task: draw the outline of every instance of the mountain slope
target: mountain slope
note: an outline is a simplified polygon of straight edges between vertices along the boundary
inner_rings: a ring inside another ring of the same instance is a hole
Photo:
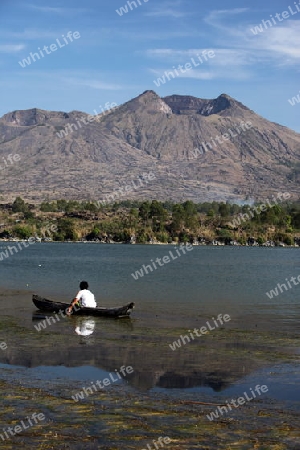
[[[153,172],[156,179],[147,185],[130,192],[119,198],[150,198],[179,200],[190,199],[195,201],[216,200],[242,200],[247,197],[264,198],[276,192],[288,191],[295,197],[299,196],[300,135],[287,128],[271,122],[259,116],[236,100],[224,94],[213,100],[200,99],[189,96],[172,95],[161,99],[154,91],[147,91],[136,98],[92,120],[87,114],[75,111],[69,113],[45,111],[37,109],[10,112],[0,119],[0,161],[5,161],[9,154],[20,154],[20,161],[0,169],[0,191],[5,199],[20,195],[27,199],[39,201],[45,198],[72,198],[101,200],[105,194],[111,193],[146,173]]]

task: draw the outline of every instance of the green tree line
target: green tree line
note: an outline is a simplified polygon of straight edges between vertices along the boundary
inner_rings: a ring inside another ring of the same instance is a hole
[[[291,245],[300,236],[300,202],[288,202],[269,207],[258,214],[253,214],[253,205],[239,205],[227,202],[213,202],[195,203],[189,200],[182,203],[162,202],[156,200],[148,201],[122,201],[107,205],[99,205],[92,201],[81,201],[61,199],[49,202],[45,201],[38,205],[32,205],[25,202],[21,197],[17,197],[11,205],[3,205],[0,209],[1,221],[6,223],[4,229],[0,229],[0,237],[15,237],[26,240],[29,236],[40,236],[49,223],[55,224],[55,232],[51,233],[51,239],[58,241],[73,240],[91,240],[146,243],[158,241],[166,243],[177,242],[200,242],[216,240],[226,243],[233,241],[244,244],[251,238],[255,238],[260,245],[267,240],[271,240]],[[248,214],[251,219],[240,221],[240,225],[234,225],[234,219],[239,217],[243,214]]]

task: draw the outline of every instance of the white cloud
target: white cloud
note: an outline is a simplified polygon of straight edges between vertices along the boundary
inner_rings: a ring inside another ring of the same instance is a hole
[[[215,78],[214,74],[208,71],[204,71],[196,70],[192,69],[183,73],[177,71],[178,75],[176,74],[175,70],[170,68],[165,68],[167,69],[150,69],[149,71],[154,74],[157,78],[160,78],[164,76],[165,72],[168,73],[173,72],[174,74],[174,79],[171,75],[170,77],[170,81],[174,80],[177,78],[188,78],[195,79],[210,80],[214,78]]]
[[[163,9],[160,8],[155,11],[151,11],[144,14],[144,15],[154,17],[168,17],[179,18],[183,17],[187,15],[187,13],[186,13],[169,8],[165,8]]]
[[[88,11],[88,9],[80,8],[67,8],[57,7],[43,6],[32,4],[26,4],[25,7],[29,9],[37,11],[42,13],[49,14],[67,15],[74,14],[81,14]]]
[[[28,28],[18,32],[13,32],[5,30],[0,30],[0,37],[6,39],[31,40],[40,40],[45,39],[54,40],[57,38],[61,37],[62,34],[64,34],[65,30],[62,30],[61,34],[59,31],[54,32],[52,31],[48,31],[44,29],[38,29]]]
[[[104,82],[97,79],[81,78],[77,77],[68,77],[66,78],[62,78],[64,81],[68,83],[76,86],[80,86],[87,87],[92,89],[101,90],[117,90],[122,89],[122,86],[115,84]]]
[[[278,25],[271,28],[267,29],[262,33],[260,33],[256,36],[252,35],[252,39],[249,37],[247,41],[248,45],[257,50],[263,53],[267,53],[275,58],[287,58],[286,60],[290,64],[292,63],[299,64],[300,50],[300,21],[292,21],[290,20],[279,26]]]
[[[207,80],[212,79],[226,79],[243,80],[249,78],[252,72],[248,68],[253,64],[252,60],[253,56],[251,52],[246,51],[239,49],[218,49],[220,48],[206,49],[201,48],[197,49],[180,50],[168,49],[149,49],[145,54],[152,58],[169,63],[169,67],[161,69],[150,70],[159,76],[165,71],[171,71],[178,67],[179,64],[184,65],[187,63],[193,63],[192,58],[196,63],[200,61],[198,58],[202,58],[203,63],[196,69],[187,70],[184,74],[180,74],[179,78],[191,78]],[[215,56],[211,58],[207,57],[206,60],[203,55],[206,50],[213,50]],[[229,69],[234,67],[234,71]]]
[[[222,10],[213,10],[205,17],[205,21],[209,23],[214,24],[224,17],[229,16],[245,13],[245,12],[249,11],[249,8],[245,7],[243,8],[221,9]]]
[[[249,74],[246,71],[240,70],[229,71],[225,69],[223,70],[217,69],[219,70],[214,70],[210,68],[210,70],[204,70],[200,68],[187,70],[185,73],[181,73],[175,66],[175,69],[177,69],[177,75],[174,68],[170,68],[159,69],[161,70],[155,69],[149,69],[150,72],[156,75],[157,78],[164,76],[165,72],[167,73],[174,72],[174,79],[171,75],[170,81],[177,78],[182,78],[204,80],[228,79],[239,80],[244,80],[249,78]]]
[[[219,47],[214,49],[216,53],[215,63],[222,65],[228,63],[229,67],[233,65],[248,66],[256,66],[259,64],[263,64],[275,67],[279,67],[295,65],[299,65],[300,47],[300,21],[292,20],[288,20],[276,24],[255,35],[250,30],[260,23],[249,24],[246,14],[250,8],[237,8],[228,10],[215,10],[210,12],[204,20],[209,25],[214,28],[214,41]],[[240,15],[240,23],[236,22],[236,15]],[[235,61],[240,61],[240,65]]]
[[[60,14],[64,13],[64,9],[59,7],[40,6],[39,6],[32,4],[27,4],[26,6],[27,8],[42,12],[47,13],[55,13]]]
[[[190,28],[186,30],[180,29],[176,29],[175,31],[171,31],[167,29],[164,31],[159,30],[157,31],[139,31],[132,29],[133,30],[128,29],[106,28],[107,29],[102,29],[98,37],[103,39],[106,35],[108,39],[112,39],[112,36],[123,39],[131,39],[135,41],[162,40],[167,40],[179,38],[193,37],[197,38],[203,36],[203,33],[198,30],[193,30]],[[93,33],[93,37],[98,35],[98,33]]]
[[[212,65],[242,65],[251,65],[251,52],[238,49],[210,48],[208,49],[200,48],[198,49],[177,50],[173,49],[150,49],[145,52],[147,56],[156,58],[160,58],[164,60],[168,59],[174,62],[188,62],[188,59],[195,58],[204,54],[208,51],[214,51],[215,57],[211,58],[207,58],[206,62]]]
[[[228,67],[237,66],[251,66],[255,62],[253,59],[254,55],[251,51],[238,49],[234,49],[214,48],[215,55],[216,55],[212,62],[213,65],[227,67],[228,71]]]
[[[112,75],[100,73],[96,71],[72,70],[68,70],[64,69],[60,70],[36,70],[27,68],[29,70],[22,72],[22,78],[17,77],[18,85],[27,85],[27,83],[44,88],[46,87],[49,92],[49,90],[58,91],[64,91],[68,90],[73,91],[74,87],[85,88],[85,87],[97,90],[119,90],[128,88],[128,86],[122,86],[119,84],[112,82]],[[15,83],[15,73],[13,72],[7,77]],[[0,79],[0,84],[5,85],[6,81]]]
[[[0,53],[16,53],[24,49],[25,47],[25,45],[21,44],[7,44],[1,45],[0,43]]]
[[[66,88],[72,88],[75,86],[82,87],[86,87],[97,90],[117,90],[125,88],[118,84],[112,83],[108,75],[91,70],[92,71],[76,70],[55,70],[57,71],[44,72],[47,78],[51,83],[54,79],[56,84],[62,85]],[[105,78],[109,79],[109,81],[105,81]],[[34,75],[33,70],[31,75]],[[38,71],[34,74],[37,75]]]
[[[204,19],[204,21],[211,26],[220,30],[225,30],[228,35],[239,36],[242,34],[236,25],[229,25],[228,22],[229,19],[237,15],[243,14],[250,10],[247,8],[234,8],[227,10],[214,10],[209,13]],[[223,22],[226,20],[226,23]]]
[[[161,2],[160,1],[159,6],[153,7],[151,10],[151,5],[149,2],[149,7],[145,13],[144,14],[144,15],[154,17],[165,17],[180,18],[188,15],[189,14],[184,11],[184,8],[181,9],[182,4],[182,0],[177,0],[179,1],[165,2]]]

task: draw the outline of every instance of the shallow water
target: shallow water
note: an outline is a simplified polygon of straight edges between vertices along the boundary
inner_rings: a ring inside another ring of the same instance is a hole
[[[0,414],[0,434],[34,412],[43,412],[45,421],[0,443],[3,450],[40,448],[52,450],[108,450],[152,448],[160,436],[170,436],[171,443],[167,448],[186,450],[200,449],[227,450],[234,448],[241,450],[298,450],[300,445],[299,350],[299,288],[295,287],[270,300],[265,293],[300,271],[298,249],[275,249],[194,247],[192,251],[135,281],[131,273],[174,250],[173,246],[140,246],[85,244],[36,244],[0,262],[1,285],[0,296],[0,343],[5,342],[8,348],[0,351],[0,395],[2,407]],[[46,314],[38,316],[31,299],[33,292],[56,300],[71,301],[81,279],[88,279],[100,305],[115,306],[135,300],[136,306],[130,319],[112,320],[99,317],[67,317],[57,320],[58,316],[47,314],[50,324],[37,331]],[[248,394],[261,385],[267,386],[267,392],[211,421],[207,417],[218,407]],[[211,328],[209,333],[188,339],[190,331],[203,326]],[[116,373],[130,366],[134,372],[116,379]],[[230,314],[230,320],[221,324],[217,319],[220,314]],[[179,340],[181,347],[174,350],[174,342]],[[105,378],[113,381],[103,388]]]
[[[1,339],[9,345],[6,351],[0,351],[0,362],[7,367],[21,366],[29,369],[27,377],[42,380],[46,371],[48,380],[60,378],[79,380],[80,386],[104,378],[122,366],[132,366],[135,372],[122,382],[137,391],[174,393],[200,398],[204,392],[209,395],[220,393],[231,396],[255,383],[265,384],[265,380],[270,379],[269,398],[295,403],[299,402],[299,391],[296,382],[300,374],[293,366],[299,359],[299,287],[295,287],[273,299],[267,297],[266,292],[292,276],[297,276],[300,269],[298,249],[283,249],[194,247],[192,251],[135,281],[130,274],[155,258],[166,256],[173,246],[141,246],[49,243],[33,245],[1,262],[1,285],[6,289],[1,296]],[[131,319],[111,320],[100,318],[64,318],[40,331],[35,328],[39,321],[32,319],[35,308],[31,301],[32,291],[53,299],[68,301],[72,298],[81,279],[88,279],[100,305],[115,306],[135,300],[136,306]],[[220,314],[228,314],[232,320],[217,327],[209,333],[188,342],[179,349],[171,350],[170,345],[182,335],[213,321]],[[276,375],[268,379],[268,373],[276,366]],[[2,244],[3,249],[12,244]]]

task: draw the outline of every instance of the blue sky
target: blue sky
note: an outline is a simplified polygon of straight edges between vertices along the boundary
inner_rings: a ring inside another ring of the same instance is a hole
[[[113,103],[121,104],[149,89],[155,90],[160,96],[175,94],[190,95],[202,98],[215,98],[222,93],[227,93],[269,120],[277,122],[300,132],[299,114],[300,103],[293,106],[287,101],[300,92],[300,0],[296,1],[299,11],[293,1],[253,0],[247,2],[216,0],[205,2],[198,0],[135,0],[137,5],[121,16],[115,11],[128,3],[124,0],[63,0],[30,0],[26,1],[0,0],[0,93],[1,97],[0,116],[10,111],[35,107],[43,109],[64,111],[79,110],[89,113],[100,112],[100,106]],[[165,72],[187,63],[205,50],[213,50],[215,56],[158,87],[153,82]],[[22,68],[18,63],[46,45],[50,53]],[[255,35],[250,29],[269,19],[272,14],[275,23],[264,26],[263,30]],[[69,31],[79,33],[81,37],[64,45],[62,35],[66,36]],[[57,38],[63,47],[51,52],[48,46],[57,43]],[[289,17],[282,17],[284,11],[289,12]]]

